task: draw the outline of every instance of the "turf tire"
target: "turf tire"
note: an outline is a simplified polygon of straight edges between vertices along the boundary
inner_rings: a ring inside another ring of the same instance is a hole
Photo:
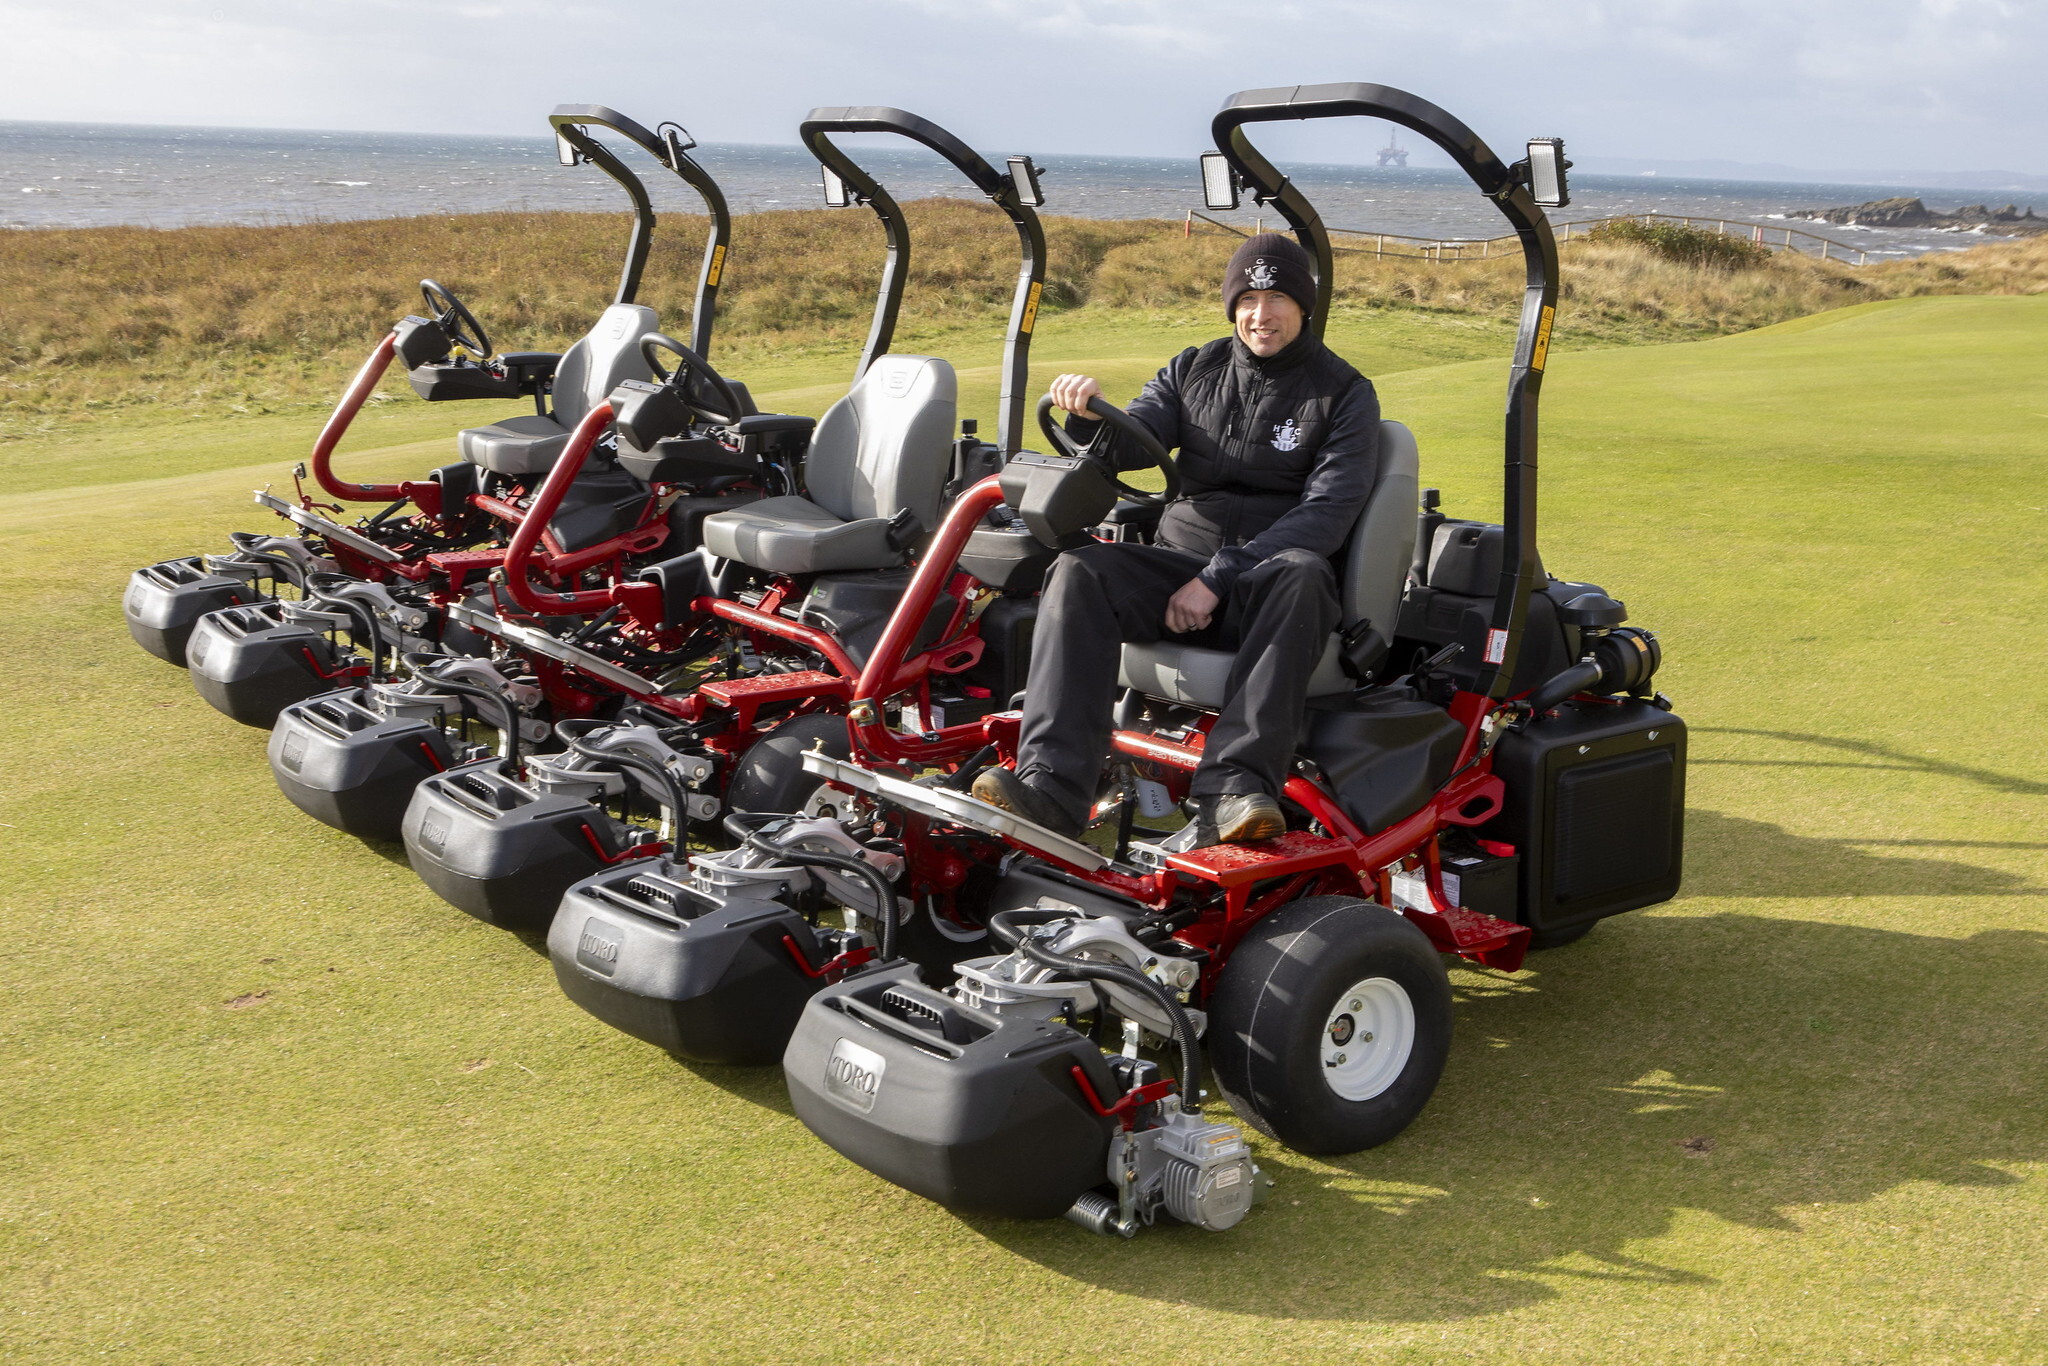
[[[824,754],[843,760],[851,755],[847,719],[840,714],[814,713],[792,717],[776,725],[743,754],[727,791],[727,807],[735,811],[765,813],[791,813],[800,811],[823,781],[802,769],[801,756],[821,740]]]
[[[1392,910],[1355,898],[1319,895],[1292,902],[1258,924],[1232,953],[1211,999],[1208,1035],[1215,1082],[1236,1113],[1257,1130],[1305,1154],[1344,1154],[1376,1146],[1400,1134],[1427,1104],[1445,1065],[1453,1029],[1449,980],[1438,953],[1421,931]],[[1363,1101],[1341,1098],[1323,1079],[1322,1031],[1341,993],[1365,978],[1388,978],[1404,991],[1414,1012],[1414,1037],[1407,1061],[1387,1088]]]

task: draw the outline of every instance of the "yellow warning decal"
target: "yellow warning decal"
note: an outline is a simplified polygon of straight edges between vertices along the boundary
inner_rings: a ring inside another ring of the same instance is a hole
[[[1532,353],[1530,368],[1539,371],[1544,370],[1552,329],[1554,307],[1545,305],[1542,310]]]
[[[1034,282],[1031,286],[1026,299],[1020,330],[1021,334],[1030,334],[1033,330],[1038,309],[1042,287],[1042,283]]]
[[[726,252],[726,245],[720,244],[713,248],[708,271],[706,277],[706,285],[716,287],[719,283]]]

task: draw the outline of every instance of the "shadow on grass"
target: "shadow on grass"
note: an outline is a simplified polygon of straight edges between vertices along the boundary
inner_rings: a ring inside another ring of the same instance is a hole
[[[2048,850],[2048,843],[1839,838],[1798,835],[1768,823],[1699,808],[1687,809],[1684,893],[1697,896],[1780,897],[1900,896],[1946,897],[1999,895],[2048,896],[2048,887],[2033,886],[2021,875],[1947,858],[1886,855],[1876,849],[1918,850],[2000,849]]]
[[[795,1117],[780,1064],[761,1067],[741,1067],[699,1063],[671,1056],[669,1060],[701,1081],[743,1101],[749,1102],[786,1117]]]
[[[1752,767],[1828,767],[1904,771],[1962,780],[1995,792],[2017,795],[2048,795],[2048,782],[2030,780],[1903,750],[1872,742],[1812,733],[1745,728],[1694,726],[1694,734],[1732,735],[1781,741],[1857,757],[1853,758],[1778,759],[1689,757],[1689,764]]]
[[[1596,1280],[1708,1287],[1714,1278],[1631,1254],[1637,1242],[1669,1234],[1680,1211],[1700,1211],[1738,1226],[1798,1235],[1802,1210],[1870,1199],[1913,1182],[1972,1187],[2014,1184],[2002,1164],[2048,1161],[2048,1113],[2018,1061],[2048,1048],[2038,985],[2048,971],[2048,933],[1988,930],[1966,940],[1752,916],[1626,916],[1517,975],[1459,973],[1456,1044],[1439,1093],[1409,1132],[1380,1149],[1323,1162],[1262,1142],[1260,1159],[1279,1183],[1270,1200],[1227,1235],[1162,1225],[1124,1244],[1064,1225],[968,1220],[990,1240],[1079,1282],[1168,1302],[1281,1319],[1441,1321],[1496,1314],[1557,1296],[1569,1282]]]

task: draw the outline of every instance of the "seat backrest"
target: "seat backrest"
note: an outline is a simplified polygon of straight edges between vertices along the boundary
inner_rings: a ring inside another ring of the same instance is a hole
[[[1354,528],[1341,565],[1342,624],[1346,626],[1366,620],[1385,637],[1392,638],[1415,548],[1419,491],[1419,454],[1414,435],[1401,423],[1383,419],[1380,429],[1379,460],[1376,482]]]
[[[655,310],[644,305],[614,304],[606,309],[589,333],[572,345],[558,365],[553,384],[554,417],[565,427],[572,427],[595,407],[604,403],[620,382],[630,379],[646,381],[653,375],[638,346],[643,334],[659,329]]]
[[[937,529],[944,484],[949,473],[957,407],[957,383],[954,369],[943,359],[906,355],[885,355],[876,359],[843,399],[834,404],[819,422],[804,461],[804,481],[811,500],[845,521],[892,516],[908,508],[926,533]]]

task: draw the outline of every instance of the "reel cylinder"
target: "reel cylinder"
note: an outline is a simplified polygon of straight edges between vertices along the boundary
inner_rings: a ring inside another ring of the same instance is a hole
[[[759,1066],[778,1061],[807,1002],[826,982],[817,972],[839,952],[836,940],[818,933],[787,905],[742,891],[722,896],[693,883],[688,872],[667,858],[609,868],[576,884],[564,895],[547,940],[558,984],[571,1000],[610,1026],[684,1059],[713,1064]]]
[[[187,663],[196,691],[220,712],[244,724],[269,730],[287,706],[336,689],[354,677],[358,662],[351,652],[335,644],[321,627],[286,615],[296,605],[273,601],[216,610],[199,619],[186,644]]]
[[[200,618],[208,613],[249,602],[254,595],[246,584],[232,577],[209,571],[202,557],[194,556],[160,562],[134,571],[123,597],[123,612],[132,637],[151,655],[182,668],[187,664],[187,643]]]

